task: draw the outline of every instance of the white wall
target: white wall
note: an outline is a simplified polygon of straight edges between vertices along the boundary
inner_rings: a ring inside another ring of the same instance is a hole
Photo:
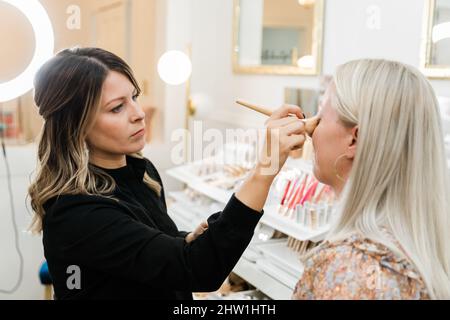
[[[241,20],[239,26],[240,39],[244,39],[247,41],[241,41],[239,44],[239,59],[241,64],[246,65],[257,65],[261,64],[261,58],[263,22],[264,0],[251,0],[249,1],[242,1],[240,11],[243,18]]]
[[[224,122],[230,127],[232,123],[240,126],[259,125],[264,118],[250,111],[242,110],[234,104],[235,99],[240,98],[276,108],[283,103],[283,92],[285,87],[299,87],[312,88],[318,86],[318,77],[255,75],[240,75],[232,73],[232,35],[233,1],[213,0],[192,0],[194,9],[192,21],[193,57],[192,94],[200,97],[198,119],[214,119],[215,123]],[[367,57],[375,57],[399,60],[417,67],[419,63],[424,0],[325,0],[324,48],[323,53],[323,74],[332,74],[336,66],[351,59]],[[368,6],[377,5],[380,10],[380,29],[371,29],[367,28]],[[438,95],[450,96],[450,81],[433,80],[432,83]]]
[[[166,189],[179,189],[182,185],[174,179],[169,178],[165,173],[165,170],[174,166],[170,159],[170,153],[174,144],[170,140],[173,131],[185,128],[186,84],[176,86],[166,85],[155,72],[154,87],[156,105],[161,107],[163,113],[159,119],[163,124],[163,136],[144,148],[144,155],[150,159],[158,168],[163,180]],[[154,0],[156,9],[155,22],[156,33],[155,64],[164,52],[171,50],[179,50],[187,53],[188,46],[191,42],[191,28],[192,8],[190,0]]]
[[[40,284],[38,275],[40,266],[44,260],[42,242],[41,236],[32,236],[25,232],[31,220],[31,209],[25,204],[25,200],[31,175],[35,167],[36,162],[36,149],[34,145],[29,145],[21,147],[7,147],[7,154],[11,172],[12,191],[14,202],[15,213],[19,234],[19,248],[21,249],[24,259],[24,275],[22,284],[14,294],[8,294],[0,293],[0,300],[9,299],[42,299],[44,296],[44,287]],[[6,165],[2,154],[0,160],[0,258],[0,290],[10,290],[15,285],[19,275],[19,257],[15,249],[14,242],[14,230],[11,216],[11,212],[6,174]]]

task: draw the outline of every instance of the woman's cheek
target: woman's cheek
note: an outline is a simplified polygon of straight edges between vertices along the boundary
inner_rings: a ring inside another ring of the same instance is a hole
[[[313,172],[315,176],[319,181],[321,180],[320,159],[318,152],[318,148],[319,142],[318,142],[320,134],[320,129],[316,128],[316,129],[313,134],[312,138],[313,150]]]
[[[118,141],[123,140],[122,136],[126,135],[127,131],[123,129],[127,128],[121,124],[124,122],[120,120],[122,119],[115,118],[117,119],[109,119],[106,131],[108,135],[110,135],[114,140]]]

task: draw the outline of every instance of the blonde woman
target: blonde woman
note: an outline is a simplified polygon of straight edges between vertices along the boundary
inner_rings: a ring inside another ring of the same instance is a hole
[[[314,173],[319,180],[333,187],[340,198],[337,218],[325,241],[306,257],[304,274],[298,283],[293,295],[294,299],[450,299],[450,243],[448,171],[445,160],[443,137],[437,101],[431,86],[421,73],[409,66],[396,62],[381,60],[359,60],[350,62],[338,67],[333,81],[326,93],[319,112],[320,122],[313,135],[315,151]]]
[[[164,192],[159,174],[151,162],[140,154],[144,146],[145,114],[137,102],[140,90],[131,70],[123,60],[111,53],[98,48],[76,48],[62,51],[42,67],[35,80],[35,101],[40,113],[45,120],[38,146],[39,167],[35,179],[29,189],[32,207],[35,212],[32,226],[34,231],[43,233],[44,252],[53,282],[56,299],[192,299],[192,291],[212,291],[218,288],[233,268],[250,241],[255,227],[261,217],[262,209],[272,182],[291,150],[300,147],[304,141],[304,125],[297,117],[287,117],[292,114],[302,117],[301,108],[288,105],[277,110],[268,121],[268,144],[277,144],[280,152],[261,158],[241,187],[231,198],[223,211],[210,216],[207,224],[200,225],[194,233],[180,232],[167,214]],[[264,169],[270,163],[279,164],[272,172]],[[271,140],[272,132],[278,132],[279,140]]]

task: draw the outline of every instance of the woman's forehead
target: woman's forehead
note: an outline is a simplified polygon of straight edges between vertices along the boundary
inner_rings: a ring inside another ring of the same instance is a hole
[[[132,84],[128,78],[123,74],[116,71],[110,71],[107,76],[103,84],[103,91],[108,92],[128,91],[130,87],[134,88]]]
[[[118,72],[114,71],[110,71],[107,76],[103,84],[102,89],[102,100],[103,104],[107,104],[110,101],[126,96],[130,95],[135,89],[133,85],[129,79],[124,75]]]

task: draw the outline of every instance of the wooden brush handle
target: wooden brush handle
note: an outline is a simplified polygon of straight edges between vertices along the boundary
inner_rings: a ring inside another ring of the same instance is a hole
[[[273,112],[263,107],[254,105],[251,104],[243,101],[238,100],[236,103],[243,106],[258,112],[270,117],[272,113]]]
[[[243,106],[270,117],[272,115],[272,111],[264,107],[251,104],[247,102],[245,102],[241,100],[237,100],[236,103]],[[306,133],[311,137],[313,133],[319,122],[319,118],[316,116],[313,117],[305,119],[300,119],[304,122],[305,126],[305,129]]]

